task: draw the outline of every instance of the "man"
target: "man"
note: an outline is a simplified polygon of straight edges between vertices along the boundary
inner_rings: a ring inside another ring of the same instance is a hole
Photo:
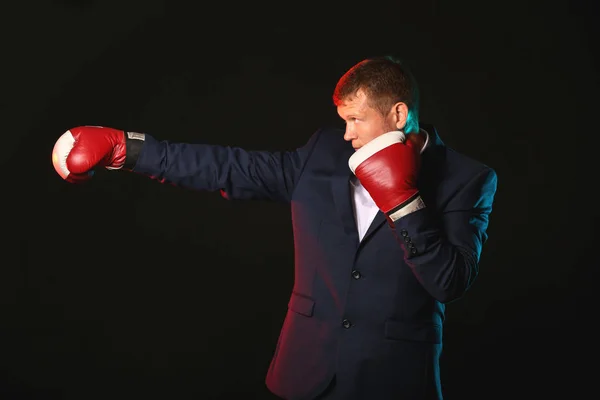
[[[102,127],[76,127],[64,133],[55,144],[53,160],[57,173],[70,182],[86,181],[95,166],[134,171],[190,189],[218,191],[227,199],[267,199],[291,203],[295,252],[295,278],[286,316],[265,381],[272,392],[284,399],[442,399],[439,362],[441,351],[445,304],[461,297],[470,288],[477,274],[497,182],[494,170],[445,146],[433,126],[418,123],[418,89],[407,69],[390,57],[367,59],[352,67],[339,81],[332,96],[340,116],[346,123],[346,129],[321,129],[315,132],[304,146],[294,151],[274,152],[249,151],[232,147],[159,141],[149,135]]]

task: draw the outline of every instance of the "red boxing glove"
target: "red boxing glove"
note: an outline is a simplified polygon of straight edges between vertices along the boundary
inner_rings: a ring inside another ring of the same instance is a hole
[[[420,153],[412,141],[408,140],[402,131],[393,131],[384,134],[372,140],[355,152],[349,159],[349,167],[370,195],[378,207],[392,222],[412,211],[424,207],[417,186],[417,182],[420,163]]]
[[[95,126],[79,126],[66,131],[56,142],[52,152],[52,162],[55,169],[62,178],[72,183],[82,182],[92,177],[94,167],[100,166],[110,169],[121,169],[125,163],[126,155],[126,140],[124,131],[110,128]]]

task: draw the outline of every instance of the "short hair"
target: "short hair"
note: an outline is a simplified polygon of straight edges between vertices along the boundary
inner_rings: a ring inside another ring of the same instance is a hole
[[[360,61],[348,70],[339,80],[333,92],[333,101],[335,106],[339,106],[343,101],[356,96],[357,92],[362,89],[366,95],[369,106],[379,111],[383,115],[387,115],[393,105],[400,101],[408,106],[408,115],[406,125],[404,129],[406,133],[419,131],[419,90],[415,79],[406,64],[396,57],[388,55],[370,58]]]

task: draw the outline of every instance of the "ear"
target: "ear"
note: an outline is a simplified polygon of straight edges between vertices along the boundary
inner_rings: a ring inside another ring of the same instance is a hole
[[[408,115],[408,108],[406,104],[402,102],[397,102],[393,107],[392,111],[395,125],[398,130],[402,130],[405,126],[407,121]]]

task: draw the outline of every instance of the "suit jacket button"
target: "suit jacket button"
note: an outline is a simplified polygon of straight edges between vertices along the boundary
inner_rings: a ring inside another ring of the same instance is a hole
[[[355,270],[353,270],[352,273],[352,277],[357,280],[361,278],[361,273],[359,271]]]
[[[351,327],[351,324],[349,320],[348,319],[344,319],[342,322],[343,327],[347,329]]]

